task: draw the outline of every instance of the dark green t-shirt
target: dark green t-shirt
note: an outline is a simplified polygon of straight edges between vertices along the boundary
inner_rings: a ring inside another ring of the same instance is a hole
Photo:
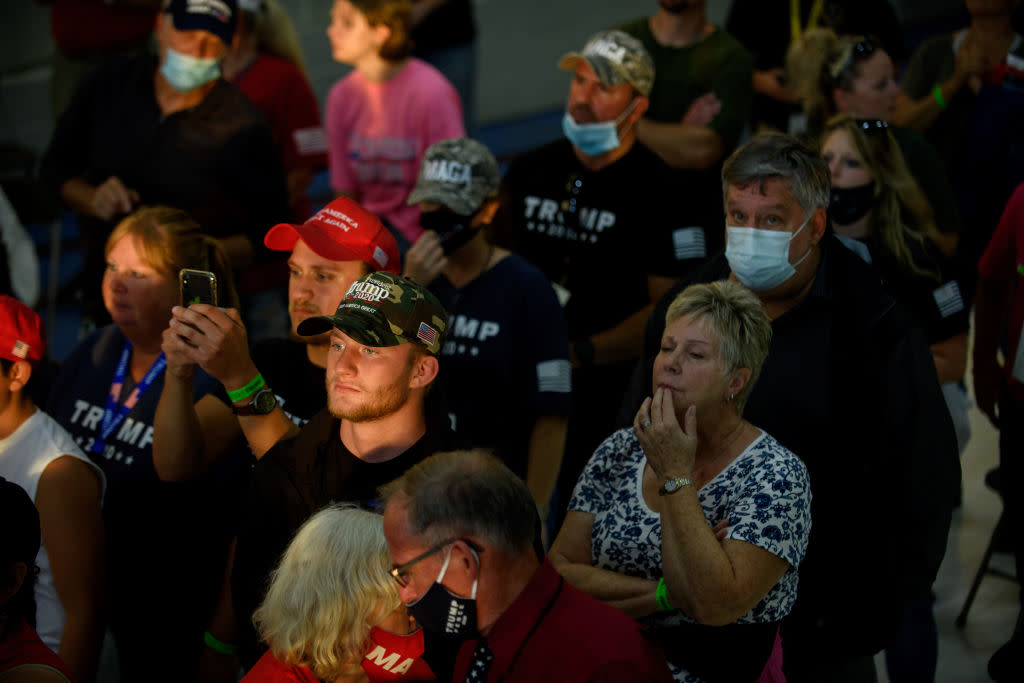
[[[749,117],[752,94],[753,57],[750,52],[728,33],[719,27],[697,43],[683,47],[662,46],[655,39],[650,27],[649,18],[643,17],[617,27],[640,40],[651,55],[655,65],[655,81],[650,96],[650,106],[646,115],[652,121],[675,123],[680,121],[693,101],[708,92],[714,92],[722,104],[722,110],[708,126],[722,137],[727,154],[734,148]]]

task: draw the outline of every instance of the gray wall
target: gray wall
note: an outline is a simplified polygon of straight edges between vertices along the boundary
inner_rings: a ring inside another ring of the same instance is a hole
[[[597,30],[655,10],[657,0],[475,0],[479,33],[477,104],[478,122],[484,125],[555,109],[564,102],[568,78],[556,66],[557,58],[568,50],[581,47],[587,36]],[[49,61],[53,48],[48,29],[48,8],[32,0],[0,0],[0,143],[15,141],[40,151],[48,140],[53,123],[49,103]],[[325,32],[332,0],[281,0],[296,24],[306,56],[314,89],[322,101],[329,87],[347,71],[331,59]],[[962,7],[962,0],[900,0],[894,3],[907,20],[920,21],[929,11],[941,15],[950,5]],[[732,0],[708,0],[708,14],[712,21],[722,24]]]
[[[567,76],[556,68],[557,58],[566,51],[582,46],[587,36],[597,30],[655,9],[655,0],[476,0],[479,35],[477,111],[479,122],[485,124],[557,108],[565,99]],[[30,0],[0,0],[0,143],[18,142],[38,151],[44,148],[53,126],[49,97],[49,62],[53,47],[49,34],[48,8]],[[333,0],[281,0],[294,20],[302,42],[315,92],[322,101],[329,87],[347,72],[345,67],[332,61],[325,32]],[[714,21],[722,21],[731,0],[709,0],[709,13]]]

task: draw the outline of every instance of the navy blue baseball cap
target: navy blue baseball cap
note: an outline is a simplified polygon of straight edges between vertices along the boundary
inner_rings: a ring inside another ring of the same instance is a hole
[[[237,0],[167,0],[164,6],[164,12],[171,15],[174,28],[180,31],[201,30],[214,34],[226,45],[230,45],[236,28],[238,9]]]

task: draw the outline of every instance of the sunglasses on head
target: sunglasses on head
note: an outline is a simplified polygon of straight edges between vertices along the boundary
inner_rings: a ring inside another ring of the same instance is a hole
[[[848,52],[844,51],[836,62],[832,64],[831,73],[833,80],[852,67],[855,63],[869,58],[879,47],[875,41],[868,37],[862,37],[859,41],[850,48]]]
[[[886,121],[875,119],[855,119],[855,125],[869,135],[872,135],[882,133],[888,129],[889,125]]]

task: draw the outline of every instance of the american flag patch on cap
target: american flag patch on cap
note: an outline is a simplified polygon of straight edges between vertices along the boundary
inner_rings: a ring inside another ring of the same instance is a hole
[[[13,355],[23,359],[27,358],[30,350],[30,345],[25,342],[20,340],[16,340],[12,350]]]
[[[423,322],[421,322],[416,335],[417,338],[425,342],[429,345],[435,344],[437,339],[437,330]]]

